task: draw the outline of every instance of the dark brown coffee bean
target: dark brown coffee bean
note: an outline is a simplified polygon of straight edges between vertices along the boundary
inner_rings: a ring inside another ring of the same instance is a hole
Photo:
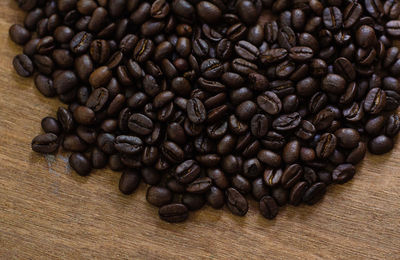
[[[279,209],[279,207],[273,197],[267,195],[261,198],[259,206],[260,212],[264,217],[268,219],[272,219],[275,218],[278,213]]]
[[[20,55],[15,56],[13,60],[13,65],[15,70],[18,74],[19,75],[23,77],[28,77],[32,75],[34,71],[34,68],[33,63],[29,57],[27,55],[23,54],[18,54]]]
[[[138,172],[134,170],[125,170],[121,176],[119,183],[119,189],[123,194],[127,195],[131,194],[136,190],[139,185],[140,181],[140,176]]]
[[[284,170],[281,179],[281,183],[283,188],[287,189],[291,187],[296,184],[303,175],[303,171],[302,167],[298,164],[292,164]]]
[[[304,62],[308,61],[313,58],[314,53],[312,49],[308,47],[304,46],[294,46],[296,47],[292,47],[289,51],[289,57],[295,61],[298,62]]]
[[[393,140],[388,137],[384,135],[380,135],[370,140],[368,144],[369,151],[373,154],[378,154],[376,155],[384,154],[392,150],[394,145]]]
[[[386,92],[378,88],[372,88],[368,93],[365,99],[364,106],[365,111],[370,113],[373,114],[377,114],[382,111],[386,104]]]
[[[147,189],[146,198],[147,201],[151,204],[158,207],[164,206],[172,201],[172,193],[167,189],[163,187],[157,186],[152,186]]]
[[[205,121],[207,116],[205,108],[203,103],[198,98],[194,98],[187,101],[187,114],[190,121],[196,124],[199,124]]]
[[[304,195],[308,188],[308,186],[307,182],[303,181],[302,182],[298,182],[295,186],[292,187],[290,191],[289,200],[290,204],[294,205],[295,206],[299,205],[302,201]]]
[[[326,192],[326,184],[322,182],[317,182],[309,187],[305,192],[303,196],[303,200],[306,204],[311,205],[315,204],[317,202],[322,199]]]
[[[12,41],[14,41],[16,44],[23,45],[29,41],[31,37],[31,35],[29,31],[24,27],[18,24],[15,24],[11,26],[9,30],[9,35]]]
[[[53,133],[47,133],[35,137],[32,141],[32,142],[31,146],[33,151],[40,153],[52,153],[56,151],[57,150],[59,146],[58,137]]]
[[[288,50],[293,47],[295,46],[297,41],[295,32],[289,27],[287,26],[283,26],[279,31],[277,39],[280,46]]]
[[[347,182],[352,179],[354,175],[356,170],[352,164],[341,164],[333,170],[332,175],[332,180],[336,183],[342,184]]]
[[[188,210],[186,206],[182,204],[169,204],[162,206],[159,210],[159,215],[162,220],[173,223],[182,222],[186,220],[188,216]]]
[[[73,153],[69,158],[69,163],[71,166],[78,174],[82,176],[86,176],[90,173],[91,169],[91,165],[89,160],[86,158],[84,154],[80,153]]]
[[[212,184],[212,180],[208,177],[201,177],[203,178],[199,178],[191,183],[187,185],[186,191],[191,193],[200,194],[206,193],[210,188]]]
[[[336,147],[337,143],[337,139],[335,135],[328,133],[326,133],[322,135],[316,147],[316,153],[319,158],[324,159],[328,158],[334,151]]]
[[[324,24],[327,29],[332,30],[336,30],[342,27],[343,21],[343,17],[341,12],[339,8],[334,6],[332,7],[328,7],[323,10],[323,14],[322,15]]]
[[[292,130],[296,128],[300,125],[301,119],[301,117],[298,112],[295,112],[293,113],[279,116],[278,118],[273,121],[272,125],[275,130],[280,131],[287,131]]]
[[[248,209],[248,203],[245,197],[236,190],[237,189],[232,188],[228,188],[226,192],[225,193],[227,204],[228,207],[232,213],[239,216],[243,216],[247,213]]]

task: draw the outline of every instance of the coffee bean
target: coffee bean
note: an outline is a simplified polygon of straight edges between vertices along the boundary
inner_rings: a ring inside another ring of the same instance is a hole
[[[22,26],[18,24],[15,24],[11,26],[9,30],[9,35],[12,41],[14,41],[16,44],[23,45],[29,41],[31,37],[31,35],[29,31],[25,28]]]
[[[30,58],[26,55],[24,54],[20,54],[16,56],[15,56],[13,60],[13,64],[14,68],[19,75],[23,77],[28,77],[32,75],[34,71],[34,67],[32,62]]]
[[[321,200],[324,195],[326,191],[326,184],[321,182],[317,182],[309,187],[305,192],[303,196],[303,200],[306,204],[311,205],[312,205],[316,203],[320,200]]]
[[[268,219],[272,219],[275,218],[278,213],[279,209],[279,208],[276,202],[273,197],[267,195],[261,198],[259,206],[260,212],[264,217]]]
[[[169,204],[162,206],[159,210],[159,215],[162,220],[173,223],[182,222],[186,220],[188,216],[188,210],[186,206],[182,204],[176,204]]]
[[[130,136],[120,135],[115,138],[115,149],[120,152],[124,154],[136,154],[143,150],[143,143],[141,139],[135,136]]]
[[[283,171],[281,179],[282,187],[286,189],[290,188],[291,187],[298,182],[298,180],[302,177],[303,173],[303,171],[302,167],[298,164],[293,164],[289,166]]]
[[[324,24],[327,29],[332,30],[336,30],[342,27],[343,21],[343,16],[339,8],[338,8],[334,6],[332,7],[328,7],[323,10],[323,14],[322,15]]]
[[[51,153],[55,152],[58,148],[59,147],[58,136],[53,133],[48,133],[37,136],[33,139],[31,144],[32,148],[35,152],[42,153]]]
[[[207,192],[210,188],[212,184],[212,180],[208,177],[201,177],[203,178],[199,178],[191,183],[187,185],[186,191],[191,193],[202,194]]]
[[[301,117],[298,112],[295,112],[293,113],[279,116],[278,118],[273,121],[272,125],[275,130],[280,131],[287,131],[292,130],[298,127],[301,121]]]
[[[247,213],[248,209],[248,203],[245,197],[236,190],[237,189],[232,188],[228,188],[225,193],[228,209],[234,214],[239,216],[243,216]]]
[[[377,114],[382,111],[386,104],[386,92],[378,88],[372,88],[368,93],[365,99],[364,106],[365,111],[370,113],[373,114]]]
[[[147,189],[146,198],[147,201],[151,204],[155,206],[160,207],[170,203],[172,199],[172,195],[170,191],[167,189],[162,187],[156,186],[152,186]]]
[[[352,179],[355,173],[355,169],[353,165],[351,164],[341,164],[334,169],[332,173],[332,180],[337,183],[342,184],[347,182]]]
[[[69,158],[69,163],[71,166],[78,174],[82,176],[86,176],[90,173],[91,169],[90,161],[81,153],[73,153]]]
[[[388,137],[384,135],[380,135],[370,140],[368,144],[369,151],[374,154],[378,154],[377,155],[386,153],[393,149],[394,143],[393,145],[393,140]]]
[[[328,133],[326,133],[322,135],[316,147],[316,153],[319,158],[324,159],[328,158],[334,151],[336,147],[337,143],[337,139],[335,135]]]
[[[198,98],[194,98],[189,100],[188,99],[187,108],[187,113],[188,117],[193,123],[198,124],[199,124],[205,121],[207,116],[205,108],[203,103]]]
[[[119,188],[122,193],[126,195],[132,194],[137,188],[139,185],[140,181],[140,177],[139,173],[134,170],[124,170],[124,171],[121,176],[119,183]]]
[[[218,188],[214,186],[211,186],[210,190],[208,191],[206,195],[208,204],[214,208],[214,209],[218,209],[222,208],[225,202],[224,199],[224,193]]]
[[[303,197],[306,192],[308,188],[308,186],[307,182],[301,181],[303,182],[298,182],[296,185],[291,188],[289,199],[290,204],[297,206],[302,202]]]
[[[154,127],[154,125],[151,119],[146,116],[142,114],[136,113],[134,113],[129,117],[128,122],[128,128],[135,133],[141,135],[147,135],[151,133]]]

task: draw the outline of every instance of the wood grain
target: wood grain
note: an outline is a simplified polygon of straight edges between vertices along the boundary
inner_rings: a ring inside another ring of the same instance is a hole
[[[252,202],[247,216],[243,218],[233,216],[225,209],[217,211],[210,208],[191,214],[188,222],[172,225],[159,220],[156,208],[145,202],[145,184],[132,196],[124,196],[117,189],[120,173],[104,170],[94,171],[89,178],[79,177],[68,168],[66,162],[67,155],[43,156],[32,152],[30,148],[31,138],[40,132],[40,121],[44,116],[53,115],[60,104],[56,99],[46,99],[36,90],[31,79],[23,79],[17,76],[11,66],[13,56],[22,50],[8,39],[8,29],[11,24],[23,21],[23,13],[18,10],[14,0],[2,0],[0,4],[0,122],[0,259],[160,259],[206,258],[237,259],[400,259],[400,149],[399,145],[391,154],[379,157],[368,155],[354,179],[347,184],[330,187],[324,200],[313,207],[305,206],[283,208],[275,220],[269,222],[259,215],[256,203]]]

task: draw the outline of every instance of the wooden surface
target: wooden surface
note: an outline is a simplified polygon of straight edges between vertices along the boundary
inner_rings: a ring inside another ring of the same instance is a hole
[[[145,201],[145,184],[134,195],[124,196],[118,190],[119,173],[106,170],[94,171],[89,178],[79,177],[68,168],[66,162],[67,155],[43,156],[32,152],[30,148],[31,139],[40,132],[40,120],[45,116],[54,115],[59,103],[56,99],[45,99],[35,88],[31,79],[23,79],[17,76],[11,66],[13,56],[22,50],[8,39],[8,29],[11,24],[21,21],[23,17],[13,0],[1,0],[0,5],[0,202],[0,259],[130,259],[191,258],[256,259],[400,259],[400,145],[389,155],[378,157],[369,155],[352,181],[344,185],[330,186],[324,200],[313,207],[306,206],[282,208],[276,220],[269,221],[260,216],[256,203],[251,201],[249,213],[244,218],[232,216],[226,209],[214,210],[210,208],[191,214],[188,221],[182,224],[169,224],[159,220],[156,209]]]

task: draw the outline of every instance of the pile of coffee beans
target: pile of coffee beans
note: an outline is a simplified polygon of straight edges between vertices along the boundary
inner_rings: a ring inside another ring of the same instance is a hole
[[[385,154],[393,148],[393,139],[400,130],[400,118],[396,112],[400,101],[400,51],[393,42],[400,36],[400,3],[395,0],[211,0],[17,0],[20,7],[27,12],[23,25],[13,25],[8,33],[14,42],[23,46],[23,54],[16,55],[13,64],[18,74],[24,77],[33,76],[36,87],[46,97],[57,97],[69,107],[59,107],[56,117],[45,117],[42,122],[43,133],[32,140],[32,150],[41,153],[54,153],[60,148],[73,153],[69,159],[70,166],[80,175],[87,175],[93,170],[107,167],[122,172],[118,188],[125,194],[133,193],[142,179],[148,186],[146,201],[159,208],[159,218],[169,222],[185,221],[189,211],[201,209],[207,203],[218,210],[225,205],[234,215],[246,215],[250,196],[259,202],[259,211],[265,218],[273,219],[284,204],[314,204],[322,198],[331,183],[344,183],[352,179],[356,171],[355,167],[364,157],[367,150],[374,154]]]

